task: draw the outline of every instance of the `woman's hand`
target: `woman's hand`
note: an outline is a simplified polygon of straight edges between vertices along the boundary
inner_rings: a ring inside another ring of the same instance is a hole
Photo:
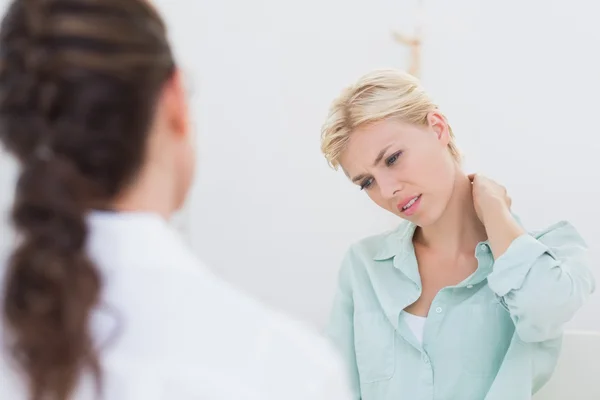
[[[490,220],[494,215],[510,213],[510,209],[512,202],[510,197],[508,196],[506,188],[486,176],[478,174],[472,174],[468,176],[473,186],[472,192],[476,213],[485,226],[486,220]]]
[[[485,227],[494,258],[497,259],[506,251],[514,240],[525,233],[524,229],[521,227],[512,215],[510,208],[512,203],[511,198],[508,196],[506,188],[491,179],[479,174],[472,174],[468,176],[473,186],[472,191],[475,208],[478,217]]]

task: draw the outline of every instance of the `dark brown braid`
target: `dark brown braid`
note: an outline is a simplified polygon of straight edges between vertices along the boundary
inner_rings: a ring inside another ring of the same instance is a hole
[[[132,180],[142,164],[149,126],[152,120],[157,96],[175,68],[164,25],[154,9],[145,0],[13,0],[0,26],[0,140],[20,162],[22,170],[17,186],[12,220],[21,242],[12,255],[6,276],[2,312],[9,335],[10,350],[28,378],[32,400],[64,400],[69,397],[82,373],[90,371],[101,383],[101,370],[88,328],[91,311],[100,300],[101,278],[85,249],[87,229],[85,218],[87,211],[96,205],[108,203]]]

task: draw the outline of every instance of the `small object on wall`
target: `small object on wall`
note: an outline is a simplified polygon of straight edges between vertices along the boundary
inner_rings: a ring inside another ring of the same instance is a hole
[[[410,48],[410,56],[409,67],[407,68],[407,72],[416,77],[420,77],[421,69],[421,63],[422,35],[423,26],[424,2],[423,0],[419,0],[417,12],[417,21],[414,35],[409,35],[396,32],[392,32],[392,36],[395,41]]]

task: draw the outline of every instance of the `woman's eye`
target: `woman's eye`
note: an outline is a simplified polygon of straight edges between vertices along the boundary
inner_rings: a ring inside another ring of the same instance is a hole
[[[372,184],[373,182],[373,178],[369,178],[362,182],[360,186],[360,190],[368,189]]]
[[[398,152],[388,158],[387,160],[386,158],[386,165],[389,166],[393,165],[398,159],[402,153],[403,152]]]

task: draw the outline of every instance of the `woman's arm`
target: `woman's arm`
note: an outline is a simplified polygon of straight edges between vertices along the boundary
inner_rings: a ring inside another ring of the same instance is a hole
[[[517,333],[522,340],[528,342],[538,342],[558,337],[563,331],[564,326],[575,314],[595,289],[595,280],[590,268],[587,246],[574,227],[566,222],[560,222],[533,236],[528,234],[521,228],[508,209],[501,208],[489,213],[485,216],[484,223],[495,262],[493,271],[488,277],[488,286],[500,297],[510,313],[515,324]]]
[[[327,335],[341,355],[342,359],[347,371],[353,400],[361,400],[359,379],[355,353],[354,340],[354,322],[353,324],[354,307],[351,289],[350,276],[353,253],[351,248],[345,257],[340,270],[338,278],[338,286],[335,295],[329,322],[326,331]]]

